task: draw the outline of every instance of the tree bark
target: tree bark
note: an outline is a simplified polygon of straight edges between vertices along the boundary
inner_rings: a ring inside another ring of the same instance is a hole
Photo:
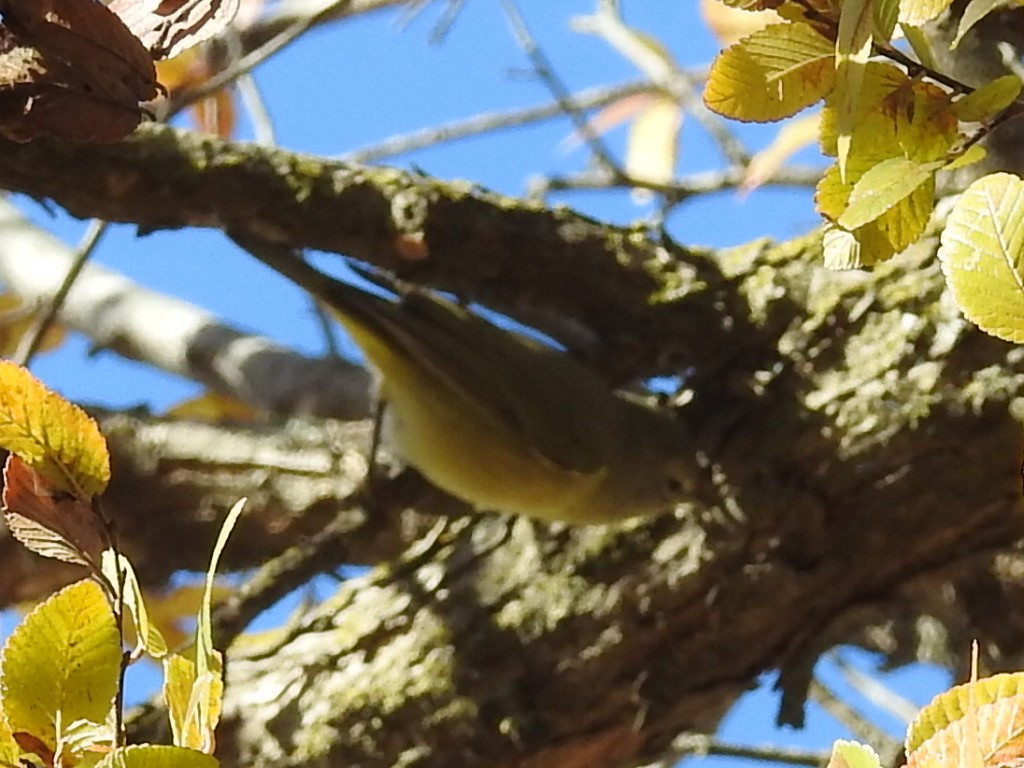
[[[1020,646],[1019,570],[1014,552],[1021,535],[1019,401],[1023,368],[1019,350],[985,336],[961,320],[934,262],[934,239],[868,274],[823,271],[817,236],[714,253],[688,249],[638,230],[606,226],[564,209],[547,210],[477,190],[381,169],[368,169],[150,128],[128,142],[85,150],[49,143],[0,147],[0,183],[52,200],[76,213],[139,223],[140,227],[211,226],[360,257],[509,310],[526,305],[596,341],[588,358],[614,382],[657,374],[676,374],[691,394],[679,417],[700,438],[707,483],[699,497],[664,516],[614,527],[567,528],[493,517],[451,518],[446,528],[397,557],[401,525],[392,525],[372,570],[274,636],[240,641],[229,651],[229,688],[219,748],[231,763],[262,766],[629,766],[663,755],[680,731],[712,729],[731,703],[766,670],[780,668],[784,718],[795,722],[816,655],[839,641],[860,641],[905,659],[921,647],[894,630],[931,615],[950,629],[944,652],[965,653],[964,635],[981,635],[992,667],[1007,663]],[[146,527],[161,492],[111,498],[125,530]],[[239,495],[282,475],[272,463],[236,469],[227,487]],[[115,455],[114,477],[131,474],[138,448]],[[139,537],[136,556],[168,557],[166,545]],[[189,483],[188,473],[170,473],[158,466],[149,478]],[[311,493],[304,509],[323,512],[335,502]],[[885,619],[891,632],[867,633]],[[110,429],[112,444],[132,440]],[[162,524],[184,525],[172,512]],[[337,556],[351,562],[355,547]]]

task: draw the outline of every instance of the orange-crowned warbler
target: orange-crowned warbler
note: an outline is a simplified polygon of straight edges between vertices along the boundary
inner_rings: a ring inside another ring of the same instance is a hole
[[[698,472],[694,442],[669,414],[650,409],[625,394],[611,391],[593,372],[550,346],[496,326],[458,304],[428,292],[373,277],[395,294],[385,298],[326,276],[292,253],[270,258],[258,248],[252,252],[328,306],[381,375],[381,394],[388,406],[386,427],[398,453],[437,486],[481,509],[517,513],[542,519],[575,523],[609,522],[667,510],[691,489]]]

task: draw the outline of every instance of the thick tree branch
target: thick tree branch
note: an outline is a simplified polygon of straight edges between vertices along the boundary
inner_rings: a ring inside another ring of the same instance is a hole
[[[95,347],[109,350],[232,395],[262,411],[291,415],[299,413],[343,419],[359,419],[369,415],[370,377],[364,369],[339,359],[312,359],[229,325],[195,305],[142,288],[123,276],[93,264],[84,268],[63,306],[61,316],[65,323],[88,336]],[[0,282],[31,306],[50,301],[73,261],[74,253],[57,239],[33,226],[8,202],[0,199]]]
[[[394,269],[407,278],[467,292],[471,297],[507,309],[527,309],[573,319],[600,340],[596,361],[615,380],[670,370],[721,348],[721,301],[681,301],[686,294],[718,290],[720,283],[701,255],[693,251],[674,253],[639,230],[604,225],[565,209],[551,210],[456,183],[449,184],[392,169],[371,168],[185,133],[150,124],[126,141],[108,146],[79,147],[55,142],[0,143],[0,185],[60,204],[73,214],[136,223],[142,231],[190,226],[224,228],[291,245],[332,251]]]

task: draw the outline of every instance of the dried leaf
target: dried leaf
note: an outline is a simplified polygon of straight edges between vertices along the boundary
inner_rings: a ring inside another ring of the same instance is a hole
[[[153,99],[157,95],[156,78],[152,57],[122,21],[105,6],[94,0],[5,0],[5,25],[21,39],[42,53],[47,61],[54,59],[73,67],[83,81],[92,86],[100,97],[118,104],[133,105]]]
[[[153,58],[159,60],[173,57],[185,50],[217,35],[230,24],[238,10],[240,0],[113,0],[108,7],[117,14],[132,32],[150,52]]]
[[[3,514],[11,534],[30,550],[42,556],[97,569],[104,549],[110,546],[108,534],[97,515],[89,505],[49,486],[42,477],[16,456],[10,455],[4,467]]]
[[[138,104],[156,97],[157,87],[152,58],[117,16],[95,0],[0,0],[5,22],[0,27],[0,134],[14,141],[27,141],[42,135],[82,141],[103,142],[115,141],[132,132],[144,115]]]

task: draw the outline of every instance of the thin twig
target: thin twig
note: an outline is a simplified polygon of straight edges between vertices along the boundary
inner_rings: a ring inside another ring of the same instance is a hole
[[[669,184],[658,184],[647,180],[628,177],[618,180],[611,179],[607,174],[596,172],[545,179],[531,190],[531,199],[541,199],[550,191],[589,190],[606,190],[619,186],[633,189],[640,188],[664,195],[675,202],[682,202],[692,197],[742,188],[746,177],[742,168],[728,168],[722,170],[695,173],[681,178]],[[814,166],[793,166],[779,169],[760,186],[813,187],[820,179],[824,169]]]
[[[876,706],[890,713],[905,724],[911,723],[919,711],[919,707],[907,699],[899,695],[889,687],[847,662],[840,653],[832,653],[830,657],[849,685]]]
[[[672,745],[671,765],[686,756],[722,756],[756,760],[760,762],[774,762],[782,765],[803,766],[818,768],[827,764],[830,756],[828,751],[805,750],[780,747],[753,747],[727,743],[707,734],[693,733],[685,733],[676,737]]]
[[[882,758],[882,763],[887,764],[889,755],[896,755],[902,748],[902,742],[876,726],[834,692],[815,678],[810,684],[808,696],[851,732],[857,740],[872,745]]]
[[[276,134],[271,116],[258,86],[252,74],[248,72],[240,75],[235,83],[241,100],[249,115],[257,142],[266,146],[274,146],[276,142]],[[236,61],[242,57],[243,53],[240,40],[236,32],[232,30],[224,37],[228,53],[232,61]]]
[[[27,367],[40,346],[43,338],[53,324],[72,286],[93,253],[99,241],[109,226],[108,222],[93,218],[75,251],[75,257],[67,272],[61,285],[48,304],[45,312],[39,317],[30,330],[22,339],[13,358],[14,362]]]
[[[251,72],[255,67],[296,40],[311,28],[319,23],[320,19],[328,17],[337,12],[338,8],[346,5],[352,0],[335,0],[309,16],[298,17],[288,26],[260,46],[250,51],[226,68],[207,80],[200,86],[183,94],[180,99],[172,99],[169,112],[172,116],[194,103],[205,98],[244,74]]]
[[[530,32],[521,13],[513,0],[501,0],[502,4],[516,40],[530,60],[537,75],[546,85],[564,112],[570,119],[579,134],[590,148],[595,157],[614,178],[621,178],[623,174],[618,164],[584,115],[574,108],[572,101],[572,94],[555,72],[550,61],[537,44]]]
[[[365,163],[447,142],[495,131],[519,126],[564,115],[566,106],[561,101],[518,110],[480,114],[467,119],[423,130],[391,137],[381,142],[345,153],[341,158],[347,161]],[[634,82],[613,86],[602,86],[584,90],[571,97],[568,102],[573,111],[581,112],[605,106],[626,97],[651,90],[650,85],[643,82]]]
[[[667,55],[654,50],[631,28],[622,20],[617,3],[603,0],[593,15],[572,18],[570,24],[575,31],[599,36],[650,78],[652,85],[668,94],[697,121],[717,145],[723,156],[730,164],[745,167],[750,158],[750,154],[724,121],[708,109],[699,95],[699,87],[705,76],[684,71]]]

